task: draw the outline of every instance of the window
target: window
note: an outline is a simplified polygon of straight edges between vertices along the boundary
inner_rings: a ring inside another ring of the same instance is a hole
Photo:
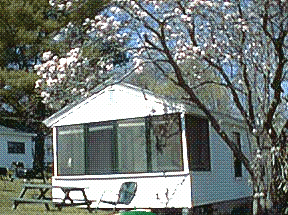
[[[85,156],[84,133],[84,125],[74,125],[70,126],[57,127],[57,149],[58,175],[80,175],[85,174]]]
[[[122,120],[118,122],[117,137],[117,141],[118,163],[118,173],[126,173],[147,172],[147,155],[146,151],[145,124],[145,118],[140,118],[138,119],[132,119]]]
[[[25,154],[25,143],[21,142],[8,142],[8,153],[12,153]]]
[[[86,167],[86,174],[90,175],[105,174],[114,173],[114,167],[115,159],[114,161],[115,151],[114,131],[114,127],[112,122],[108,122],[106,123],[95,123],[89,125],[89,130],[87,134],[87,138]]]
[[[187,114],[185,119],[186,123],[186,134],[188,150],[189,168],[190,170],[195,171],[210,171],[211,169],[210,158],[209,135],[209,125],[208,120],[198,117]]]
[[[235,177],[242,177],[242,163],[240,159],[238,159],[234,154],[233,158],[234,156],[234,171]],[[241,151],[241,144],[240,133],[236,132],[233,132],[233,141],[239,148]]]
[[[179,171],[183,170],[182,155],[181,135],[180,118],[180,114],[166,114],[161,116],[155,116],[150,118],[151,122],[150,134],[151,146],[151,172],[168,171]]]

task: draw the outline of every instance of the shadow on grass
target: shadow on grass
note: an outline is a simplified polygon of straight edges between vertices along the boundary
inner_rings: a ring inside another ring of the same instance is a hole
[[[7,192],[15,192],[15,190],[11,189],[3,189],[0,191]]]

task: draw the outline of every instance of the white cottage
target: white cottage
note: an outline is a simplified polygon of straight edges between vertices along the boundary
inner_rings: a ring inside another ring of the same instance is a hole
[[[87,187],[86,191],[89,199],[94,201],[91,207],[108,208],[115,206],[98,201],[102,198],[115,198],[118,191],[123,182],[137,182],[137,187],[136,195],[129,205],[115,205],[120,208],[191,208],[197,206],[217,207],[219,205],[248,198],[252,195],[252,189],[248,183],[248,173],[211,126],[203,114],[192,105],[182,103],[178,101],[158,96],[150,92],[128,84],[121,83],[106,87],[94,93],[91,97],[68,106],[43,122],[53,129],[54,167],[53,186]],[[220,116],[227,132],[239,144],[246,155],[250,154],[250,142],[245,129],[240,120]],[[59,198],[62,194],[56,188],[53,192],[53,198]],[[76,194],[71,194],[72,198],[81,198]]]
[[[0,154],[1,152],[0,161],[0,167],[12,168],[11,167],[12,162],[23,162],[25,167],[30,168],[32,168],[33,164],[33,159],[34,143],[33,139],[36,135],[37,134],[23,132],[10,128],[2,126],[0,126]]]

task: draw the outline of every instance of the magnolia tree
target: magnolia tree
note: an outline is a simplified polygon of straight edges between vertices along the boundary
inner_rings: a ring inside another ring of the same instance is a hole
[[[215,1],[193,0],[164,1],[156,0],[112,0],[109,7],[93,19],[86,19],[82,30],[88,35],[92,35],[106,44],[117,44],[122,53],[126,53],[131,62],[130,72],[142,73],[146,67],[152,68],[158,71],[161,75],[183,91],[183,97],[196,105],[203,111],[213,127],[233,152],[241,161],[251,176],[254,189],[254,201],[255,211],[265,207],[265,203],[270,199],[270,194],[273,193],[272,199],[276,204],[280,201],[287,201],[284,194],[288,191],[287,176],[288,171],[286,150],[288,130],[287,111],[287,87],[288,5],[288,1],[256,0]],[[114,56],[107,54],[97,59],[97,69],[94,73],[82,74],[83,69],[89,64],[89,59],[82,59],[82,45],[71,50],[67,55],[60,59],[51,52],[47,52],[43,54],[44,63],[36,68],[41,78],[36,82],[36,87],[41,89],[44,102],[52,104],[55,100],[60,101],[64,93],[88,96],[96,78],[117,72],[117,65],[114,60]],[[226,90],[229,95],[234,114],[240,116],[247,126],[249,132],[254,139],[256,150],[252,159],[248,158],[233,142],[211,110],[201,99],[195,91],[200,87],[205,87],[211,85],[218,86]],[[217,79],[208,79],[203,76],[203,68],[213,72]],[[187,61],[199,62],[191,67],[185,66]],[[57,7],[65,7],[61,4]]]

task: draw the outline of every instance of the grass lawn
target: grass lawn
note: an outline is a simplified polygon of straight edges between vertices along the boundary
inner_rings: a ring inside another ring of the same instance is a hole
[[[3,215],[13,214],[18,215],[40,215],[44,214],[45,215],[52,215],[75,214],[79,215],[90,214],[87,209],[85,209],[74,207],[65,207],[60,211],[56,208],[54,208],[51,203],[50,210],[51,211],[47,211],[44,204],[19,204],[16,210],[12,209],[13,202],[12,199],[18,197],[21,191],[23,183],[23,180],[17,179],[12,182],[0,180],[0,214]],[[38,194],[38,191],[30,190],[26,192],[25,197],[31,197],[34,195]],[[112,211],[98,211],[92,213],[102,215],[112,214]],[[37,181],[34,182],[37,183]]]

